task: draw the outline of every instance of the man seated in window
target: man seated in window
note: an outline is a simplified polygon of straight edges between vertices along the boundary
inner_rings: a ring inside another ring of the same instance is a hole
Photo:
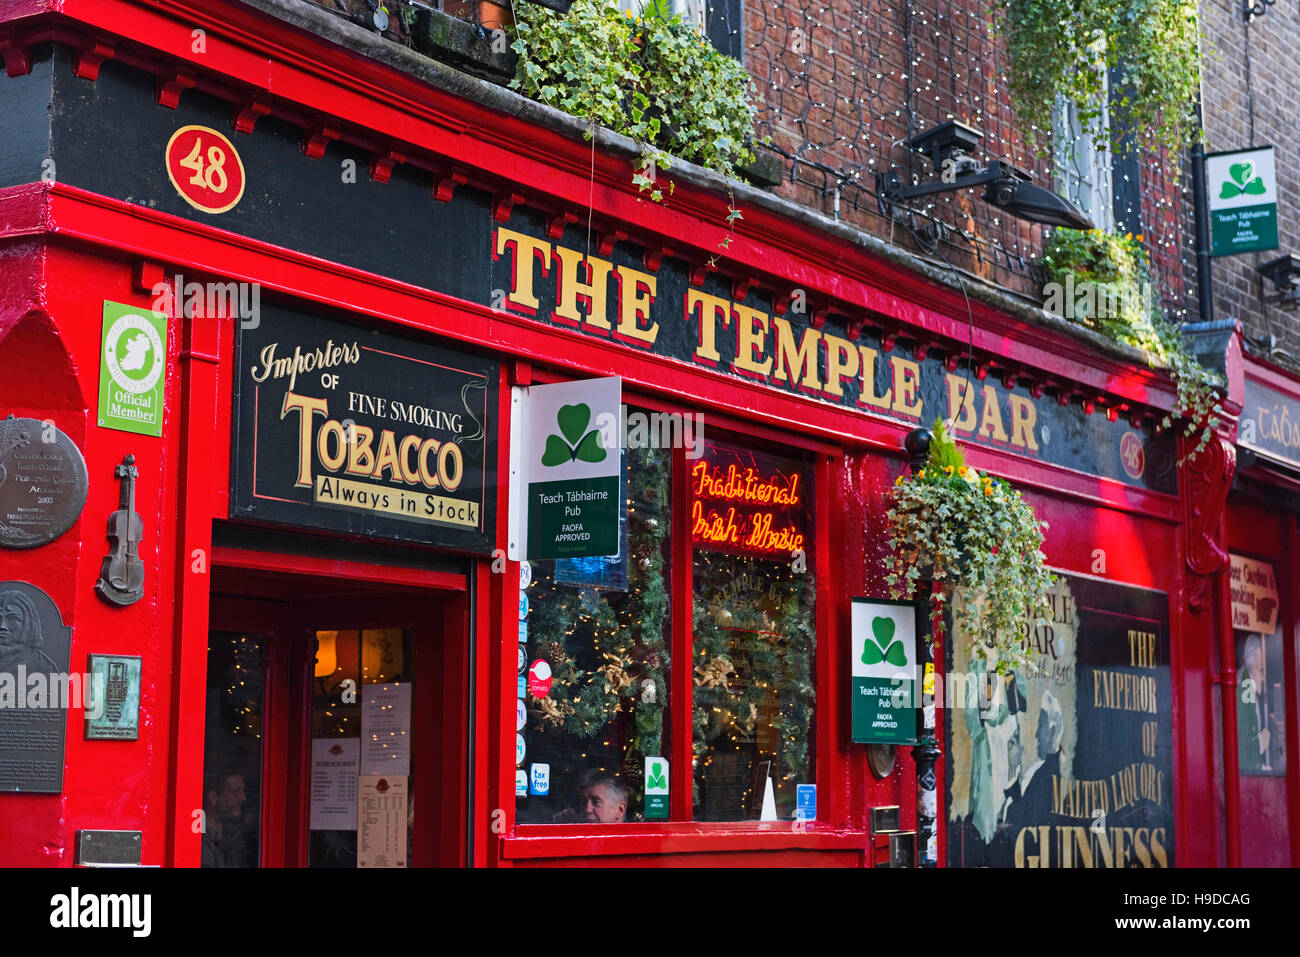
[[[626,819],[629,793],[628,788],[612,775],[592,769],[585,772],[580,780],[578,808],[567,808],[555,816],[556,823],[623,823]]]

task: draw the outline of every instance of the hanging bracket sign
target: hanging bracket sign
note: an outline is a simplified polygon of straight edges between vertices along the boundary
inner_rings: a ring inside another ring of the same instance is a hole
[[[1273,146],[1206,155],[1206,170],[1211,228],[1211,256],[1220,256],[1278,248],[1276,168]]]
[[[851,732],[853,741],[860,743],[916,744],[916,696],[917,652],[916,605],[910,602],[862,598],[854,598],[852,603]]]
[[[511,509],[510,560],[590,557],[618,555],[619,547],[620,482],[622,463],[619,429],[621,402],[621,378],[609,377],[516,389],[512,404],[514,419],[511,450]]]

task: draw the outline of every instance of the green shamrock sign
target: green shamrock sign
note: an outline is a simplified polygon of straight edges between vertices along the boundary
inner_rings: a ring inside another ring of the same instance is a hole
[[[904,666],[907,662],[906,653],[902,641],[894,639],[896,625],[894,619],[878,616],[871,619],[872,636],[865,641],[861,659],[864,664],[870,665],[877,664],[883,661],[896,666]]]
[[[652,765],[646,784],[647,789],[654,790],[666,790],[668,786],[663,764],[657,762]]]
[[[542,466],[553,467],[577,460],[596,464],[605,460],[607,452],[602,443],[600,433],[597,429],[587,430],[591,417],[590,407],[584,403],[562,406],[557,413],[557,424],[561,434],[550,433],[547,437],[544,452],[541,460]]]
[[[1230,179],[1225,180],[1221,185],[1220,199],[1230,199],[1242,194],[1253,195],[1262,195],[1266,193],[1266,187],[1262,177],[1254,175],[1254,165],[1251,161],[1232,164],[1229,168]]]

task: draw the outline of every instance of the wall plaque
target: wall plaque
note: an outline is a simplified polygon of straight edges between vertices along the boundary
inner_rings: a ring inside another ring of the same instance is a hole
[[[65,740],[65,712],[72,702],[81,703],[84,692],[81,676],[68,675],[71,633],[52,599],[42,590],[26,582],[0,581],[0,792],[61,793]]]
[[[138,831],[122,830],[78,830],[77,835],[77,864],[83,867],[137,865],[141,864],[142,833]]]
[[[0,546],[16,549],[35,548],[55,540],[75,523],[86,501],[88,485],[87,469],[80,451],[69,437],[49,422],[11,416],[0,422]]]
[[[498,362],[484,357],[449,349],[428,340],[398,335],[316,315],[263,304],[259,326],[239,330],[230,517],[331,530],[354,535],[442,546],[483,553],[492,551],[495,529]]]
[[[138,656],[104,655],[90,654],[87,667],[92,693],[86,711],[85,738],[89,740],[137,740],[139,735],[139,711],[142,659]]]

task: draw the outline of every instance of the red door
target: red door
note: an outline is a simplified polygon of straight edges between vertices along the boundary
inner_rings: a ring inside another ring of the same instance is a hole
[[[214,575],[209,642],[205,751],[203,866],[405,867],[464,864],[465,823],[467,604],[464,591],[409,588],[306,576],[219,569]]]

